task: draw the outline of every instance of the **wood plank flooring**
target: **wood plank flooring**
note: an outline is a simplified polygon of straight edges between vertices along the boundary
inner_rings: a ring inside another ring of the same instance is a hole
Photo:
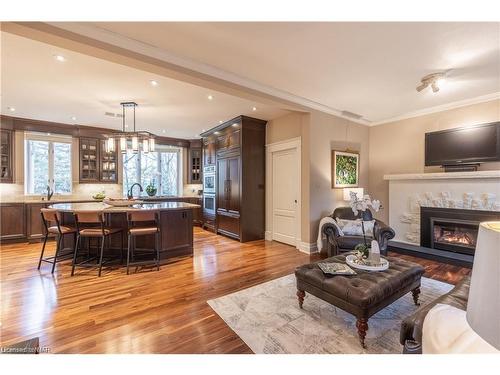
[[[98,278],[96,270],[78,269],[74,277],[70,277],[71,268],[68,261],[58,264],[54,276],[50,272],[50,264],[44,264],[39,272],[37,266],[41,244],[24,243],[0,245],[1,299],[1,328],[0,345],[4,346],[39,336],[41,345],[49,348],[51,353],[252,353],[243,341],[215,314],[205,301],[292,273],[296,267],[319,257],[301,253],[289,246],[275,242],[257,241],[244,244],[195,228],[195,257],[174,260],[162,266],[160,271],[145,269],[127,276],[124,268],[112,268],[104,270],[102,278]],[[407,256],[401,257],[422,263],[426,268],[426,276],[454,284],[471,270]],[[53,251],[55,243],[50,243],[48,248]]]

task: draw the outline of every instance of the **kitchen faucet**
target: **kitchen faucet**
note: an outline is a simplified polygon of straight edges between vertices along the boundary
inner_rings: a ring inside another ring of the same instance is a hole
[[[133,197],[132,189],[133,191],[133,189],[136,185],[139,186],[140,190],[140,192],[143,192],[143,187],[138,183],[134,183],[134,185],[133,183],[127,193],[127,197],[128,199],[132,199]]]
[[[48,184],[46,188],[47,192],[47,201],[51,201],[50,200],[52,197],[54,193],[52,189],[51,189],[49,185]]]

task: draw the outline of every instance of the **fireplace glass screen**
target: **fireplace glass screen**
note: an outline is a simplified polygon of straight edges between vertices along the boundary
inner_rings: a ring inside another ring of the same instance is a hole
[[[464,248],[474,250],[476,246],[478,231],[478,223],[457,221],[436,221],[433,222],[433,247],[439,249],[456,251],[460,252],[460,248]]]

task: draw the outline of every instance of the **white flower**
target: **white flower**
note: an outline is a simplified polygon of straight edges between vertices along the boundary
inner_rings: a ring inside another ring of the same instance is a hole
[[[381,204],[379,200],[371,200],[370,196],[368,195],[364,195],[363,198],[359,199],[358,198],[356,193],[351,191],[350,194],[350,205],[355,216],[356,215],[357,216],[359,211],[365,212],[369,207],[372,207],[375,211],[379,211]]]

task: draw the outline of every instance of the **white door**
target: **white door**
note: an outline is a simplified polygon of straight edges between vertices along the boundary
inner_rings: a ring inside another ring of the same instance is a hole
[[[297,232],[298,228],[298,199],[300,179],[299,173],[297,148],[272,152],[272,239],[281,242],[296,246],[296,241],[299,237]]]

